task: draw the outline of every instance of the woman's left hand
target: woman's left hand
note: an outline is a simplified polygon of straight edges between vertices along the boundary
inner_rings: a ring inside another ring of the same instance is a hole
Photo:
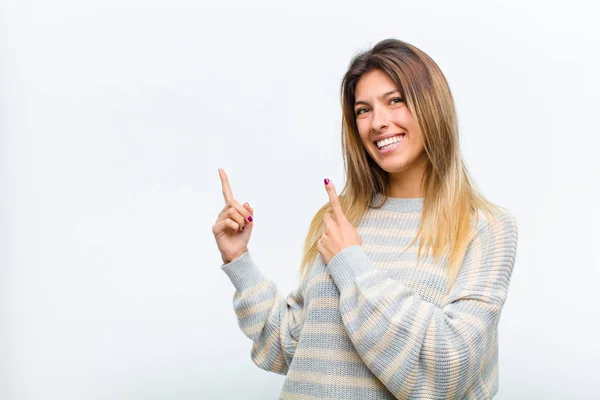
[[[340,202],[332,182],[325,183],[333,213],[324,213],[323,219],[325,226],[325,230],[321,237],[317,243],[317,249],[322,256],[327,265],[333,257],[346,248],[355,245],[362,245],[362,241],[357,231],[347,219],[342,210]]]

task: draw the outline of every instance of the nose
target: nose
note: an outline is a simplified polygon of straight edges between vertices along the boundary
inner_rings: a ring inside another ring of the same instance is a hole
[[[373,109],[373,118],[371,123],[371,127],[373,131],[379,132],[385,129],[389,126],[389,115],[385,109]]]

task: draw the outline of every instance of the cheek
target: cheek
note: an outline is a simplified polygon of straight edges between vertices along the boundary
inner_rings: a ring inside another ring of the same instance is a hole
[[[366,139],[368,142],[369,130],[369,122],[365,119],[358,119],[356,123],[359,135],[363,141],[363,143]]]
[[[404,129],[408,131],[410,139],[408,144],[412,147],[422,147],[421,133],[417,125],[406,107],[402,107],[402,108],[398,110],[393,121],[395,125]]]

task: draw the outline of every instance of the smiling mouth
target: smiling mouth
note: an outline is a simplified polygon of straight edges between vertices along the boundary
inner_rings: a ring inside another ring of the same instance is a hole
[[[399,134],[386,139],[382,141],[374,141],[375,146],[380,150],[384,150],[388,148],[396,147],[403,139],[405,135],[406,134]],[[393,139],[390,143],[389,139]]]

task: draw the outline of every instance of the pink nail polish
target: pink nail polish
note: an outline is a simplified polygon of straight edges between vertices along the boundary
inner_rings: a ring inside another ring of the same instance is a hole
[[[249,216],[248,219],[249,222],[252,222],[253,221],[253,217],[251,216]]]
[[[324,181],[325,185],[329,185],[327,184],[331,181],[327,178],[325,178]]]

